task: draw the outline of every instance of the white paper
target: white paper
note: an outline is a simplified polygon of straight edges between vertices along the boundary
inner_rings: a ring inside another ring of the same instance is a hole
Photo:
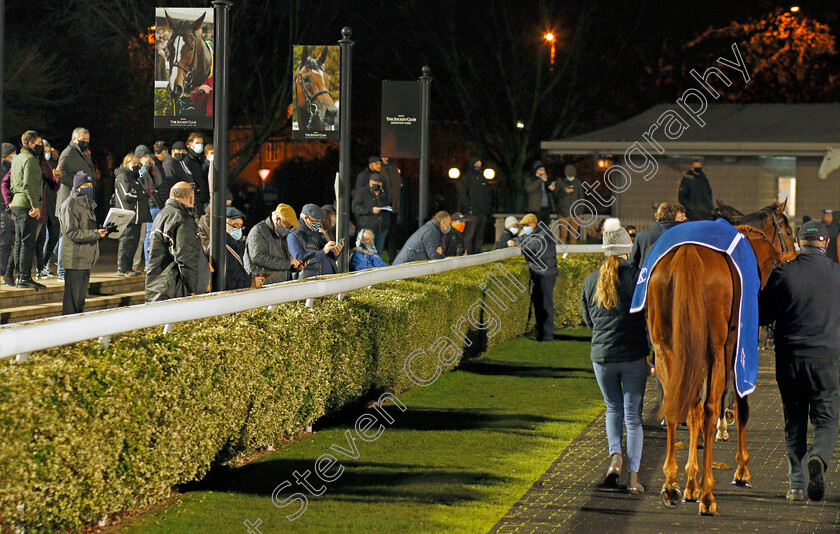
[[[389,211],[393,212],[393,210],[392,206],[383,206],[379,208],[381,209],[379,210]]]
[[[111,208],[107,215],[103,226],[106,226],[110,223],[114,223],[117,227],[118,231],[109,234],[109,237],[113,239],[118,239],[129,223],[134,219],[135,215],[134,211],[115,208]]]

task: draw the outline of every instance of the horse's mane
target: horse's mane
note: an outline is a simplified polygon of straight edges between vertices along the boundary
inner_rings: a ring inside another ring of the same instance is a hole
[[[742,225],[746,225],[756,227],[763,227],[768,219],[772,217],[778,206],[775,204],[771,204],[753,213],[741,217],[735,220],[733,224],[737,226]],[[781,218],[787,219],[783,214]]]
[[[737,225],[736,228],[739,231],[749,237],[751,235],[754,237],[761,238],[769,241],[769,236],[763,231],[748,225]]]

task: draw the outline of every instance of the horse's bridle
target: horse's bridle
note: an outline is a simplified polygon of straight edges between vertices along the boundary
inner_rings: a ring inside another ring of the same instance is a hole
[[[782,235],[782,229],[780,225],[779,220],[776,216],[775,213],[771,213],[771,217],[773,222],[776,233],[779,239],[781,247],[783,253],[788,253],[788,248],[786,242]]]
[[[180,61],[173,64],[173,66],[181,70],[184,74],[184,83],[185,91],[192,83],[193,73],[197,66],[198,50],[196,50],[193,55],[192,65],[189,69],[180,65]],[[187,94],[193,95],[201,92],[199,89],[195,88]],[[201,46],[206,46],[202,40],[198,40],[201,42]]]
[[[326,89],[317,92],[311,95],[308,94],[303,86],[300,70],[297,75],[297,81],[303,95],[309,107],[310,116],[306,128],[307,130],[311,129],[313,120],[317,112],[317,104],[315,103],[315,99],[322,94],[327,94],[331,96],[330,91]]]

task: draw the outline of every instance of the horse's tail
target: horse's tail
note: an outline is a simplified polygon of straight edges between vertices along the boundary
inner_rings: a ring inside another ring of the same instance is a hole
[[[704,396],[709,322],[705,303],[704,286],[705,271],[703,262],[695,246],[681,246],[676,251],[670,266],[673,287],[672,298],[672,314],[673,326],[671,348],[674,359],[664,397],[668,402],[663,405],[666,417],[672,421],[685,421],[689,410],[698,404]]]

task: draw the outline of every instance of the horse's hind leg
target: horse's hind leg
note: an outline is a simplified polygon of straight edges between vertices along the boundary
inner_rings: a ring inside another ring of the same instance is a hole
[[[751,483],[751,476],[747,465],[750,456],[747,449],[746,434],[746,429],[749,416],[749,405],[747,397],[742,398],[736,394],[735,411],[737,423],[738,439],[738,448],[736,456],[736,460],[738,465],[733,480],[733,484],[750,487]]]
[[[678,505],[682,498],[682,494],[677,481],[677,475],[678,469],[675,450],[675,435],[678,422],[667,420],[666,417],[667,429],[667,450],[666,459],[662,469],[665,476],[665,482],[662,487],[660,495],[663,503],[667,507],[672,508]]]
[[[700,485],[702,490],[699,508],[700,515],[717,515],[716,501],[712,493],[714,486],[714,478],[712,468],[712,459],[714,439],[714,431],[720,412],[721,397],[725,386],[726,377],[723,366],[725,361],[721,353],[715,360],[710,378],[710,384],[708,396],[704,404],[704,433],[703,472]]]
[[[698,403],[687,415],[687,424],[690,435],[690,443],[688,449],[688,459],[684,469],[687,476],[687,480],[685,492],[685,502],[695,502],[699,501],[701,493],[700,488],[697,482],[698,465],[697,456],[697,448],[699,432],[703,424],[703,403]]]

